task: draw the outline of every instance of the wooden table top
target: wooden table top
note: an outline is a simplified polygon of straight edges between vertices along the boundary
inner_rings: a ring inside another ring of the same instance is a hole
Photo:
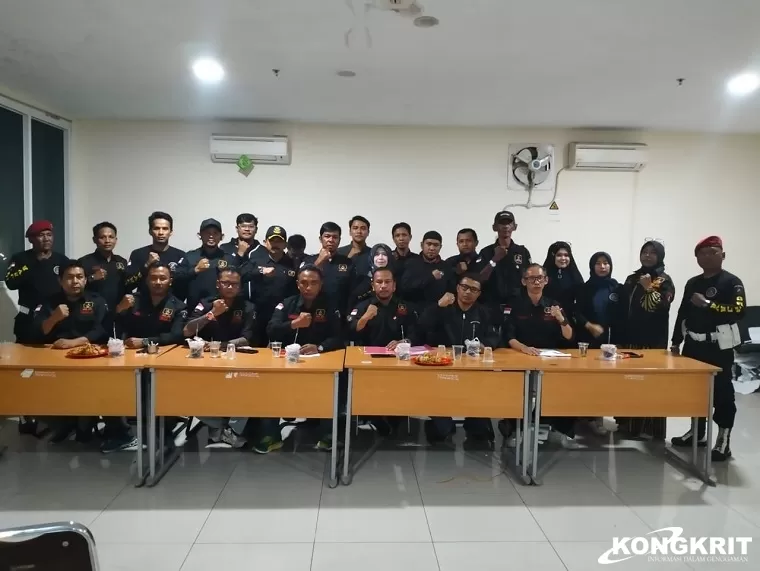
[[[18,344],[11,344],[8,350],[7,358],[0,358],[0,369],[7,368],[41,368],[103,370],[132,369],[154,366],[161,357],[174,349],[175,345],[160,347],[159,353],[154,355],[140,354],[134,349],[126,349],[124,355],[120,357],[103,357],[88,359],[70,359],[65,356],[68,350],[53,349],[48,346],[30,346]]]
[[[315,357],[302,358],[298,364],[287,364],[285,357],[276,358],[272,356],[271,350],[267,348],[257,348],[259,352],[255,354],[248,354],[237,351],[235,359],[229,360],[223,357],[217,358],[211,358],[209,353],[205,352],[202,358],[189,358],[189,347],[178,346],[174,350],[163,355],[156,362],[156,369],[188,369],[233,370],[284,371],[317,372],[339,372],[343,370],[344,356],[344,350],[331,351]]]
[[[346,350],[345,367],[352,369],[379,369],[437,371],[447,370],[490,371],[501,371],[505,370],[516,371],[535,370],[536,358],[525,355],[511,349],[500,349],[494,350],[494,363],[485,363],[480,359],[471,359],[465,356],[460,360],[454,362],[451,366],[435,367],[429,367],[417,365],[410,361],[400,361],[394,357],[375,357],[365,354],[362,347],[348,347]]]
[[[579,357],[579,350],[563,350],[563,352],[572,354],[572,358],[545,358],[535,357],[534,369],[546,372],[571,372],[604,373],[622,372],[679,373],[702,373],[719,372],[720,368],[689,358],[681,356],[675,356],[663,349],[634,350],[633,353],[644,355],[640,358],[617,359],[613,361],[601,360],[601,350],[589,350],[587,357]]]

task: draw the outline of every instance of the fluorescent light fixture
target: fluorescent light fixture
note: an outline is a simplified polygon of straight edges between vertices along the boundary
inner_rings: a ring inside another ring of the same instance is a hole
[[[756,90],[760,87],[760,76],[754,73],[749,72],[737,75],[730,79],[727,84],[727,90],[731,95],[740,96],[748,95]]]
[[[223,68],[219,62],[213,59],[207,58],[203,58],[195,61],[192,66],[193,72],[197,79],[205,83],[219,83],[224,77],[225,73]]]

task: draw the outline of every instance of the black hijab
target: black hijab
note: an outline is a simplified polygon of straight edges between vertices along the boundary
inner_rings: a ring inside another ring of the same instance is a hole
[[[584,283],[582,275],[579,270],[575,259],[573,255],[571,246],[567,242],[557,241],[548,248],[547,255],[543,265],[546,273],[549,279],[549,284],[553,283],[558,287],[562,288],[578,286]],[[570,259],[570,263],[566,269],[562,270],[556,266],[555,259],[557,252],[562,249],[567,251]]]
[[[640,255],[647,246],[652,246],[656,253],[657,261],[654,267],[644,267],[643,265],[633,273],[640,276],[647,274],[654,278],[664,273],[665,269],[664,261],[665,253],[664,245],[657,241],[651,240],[644,243],[640,250]]]
[[[378,243],[371,248],[369,254],[369,271],[368,275],[371,280],[374,273],[377,268],[374,259],[378,251],[382,250],[385,252],[388,262],[385,268],[389,269],[395,274],[393,250],[388,247],[388,245],[382,243]]]

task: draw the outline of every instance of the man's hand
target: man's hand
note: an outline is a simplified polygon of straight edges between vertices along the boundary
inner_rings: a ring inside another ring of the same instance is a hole
[[[361,253],[361,249],[356,248],[356,246],[352,246],[348,254],[347,258],[352,258]]]
[[[671,345],[670,350],[671,354],[676,355],[676,356],[680,355],[680,349],[679,345]]]
[[[96,281],[100,281],[106,279],[107,275],[107,271],[103,268],[98,267],[89,277],[91,280]]]
[[[135,299],[133,295],[127,293],[119,303],[116,308],[116,312],[119,313],[123,312],[133,307],[135,303]]]
[[[221,299],[216,299],[212,304],[211,310],[214,316],[218,317],[224,313],[229,309],[226,303]]]
[[[600,325],[590,322],[586,324],[586,329],[596,338],[600,337],[604,332],[604,328]]]
[[[565,318],[561,308],[558,306],[552,306],[550,309],[551,315],[559,322],[561,322],[565,320]]]
[[[299,352],[303,355],[307,355],[316,354],[319,352],[317,346],[313,344],[307,344],[303,346],[302,346]]]
[[[704,308],[710,305],[710,301],[701,293],[694,293],[691,298],[691,303],[696,306]]]
[[[260,273],[265,276],[274,276],[275,272],[275,268],[273,267],[264,267],[260,268]]]
[[[312,320],[311,314],[306,312],[302,312],[298,317],[291,321],[291,328],[293,329],[306,328],[310,327]]]
[[[160,259],[159,254],[158,254],[154,252],[149,252],[148,258],[145,265],[146,268],[150,266],[152,264],[156,262],[160,261]]]
[[[650,275],[649,274],[645,274],[640,277],[638,282],[644,290],[648,291],[651,290],[652,286],[652,279]]]
[[[444,275],[442,271],[435,269],[432,273],[433,277],[437,280],[438,280],[442,279]]]
[[[196,265],[194,270],[196,274],[205,271],[210,268],[210,263],[208,259],[202,257]]]
[[[366,321],[368,321],[376,317],[378,313],[378,308],[375,304],[370,304],[367,308],[363,316],[361,317]]]
[[[456,273],[460,275],[465,274],[468,270],[468,266],[466,262],[462,261],[460,261],[457,266]]]
[[[501,246],[497,246],[495,249],[492,259],[494,262],[498,262],[504,258],[505,258],[507,254],[507,250]]]
[[[237,249],[237,254],[240,258],[241,257],[245,256],[251,246],[249,243],[243,240],[239,240],[238,242]]]
[[[455,294],[448,292],[441,297],[438,302],[438,306],[443,308],[452,305],[455,301]]]
[[[395,351],[396,348],[400,341],[395,340],[390,342],[386,345],[386,349],[390,351]]]
[[[125,347],[132,349],[137,349],[143,347],[143,338],[130,337],[125,340]]]
[[[329,251],[323,248],[319,251],[317,258],[314,264],[318,266],[330,260],[331,255]]]
[[[540,354],[540,350],[536,348],[524,345],[520,346],[520,351],[526,355],[537,356]]]
[[[79,345],[76,340],[68,339],[59,339],[53,343],[52,348],[55,349],[70,349],[78,346]]]
[[[70,313],[69,308],[66,304],[61,304],[56,307],[51,316],[58,322],[62,321],[68,317]]]

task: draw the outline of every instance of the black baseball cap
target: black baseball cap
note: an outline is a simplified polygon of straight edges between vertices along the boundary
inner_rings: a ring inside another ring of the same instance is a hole
[[[199,231],[201,232],[209,227],[213,227],[217,228],[221,233],[222,227],[221,223],[217,220],[212,218],[202,220]]]
[[[497,213],[494,218],[494,224],[504,224],[511,223],[515,221],[515,217],[513,213],[509,211],[504,210]]]
[[[265,235],[267,240],[271,240],[274,238],[279,238],[283,240],[283,241],[287,241],[287,233],[283,227],[279,226],[270,226],[267,230]]]

